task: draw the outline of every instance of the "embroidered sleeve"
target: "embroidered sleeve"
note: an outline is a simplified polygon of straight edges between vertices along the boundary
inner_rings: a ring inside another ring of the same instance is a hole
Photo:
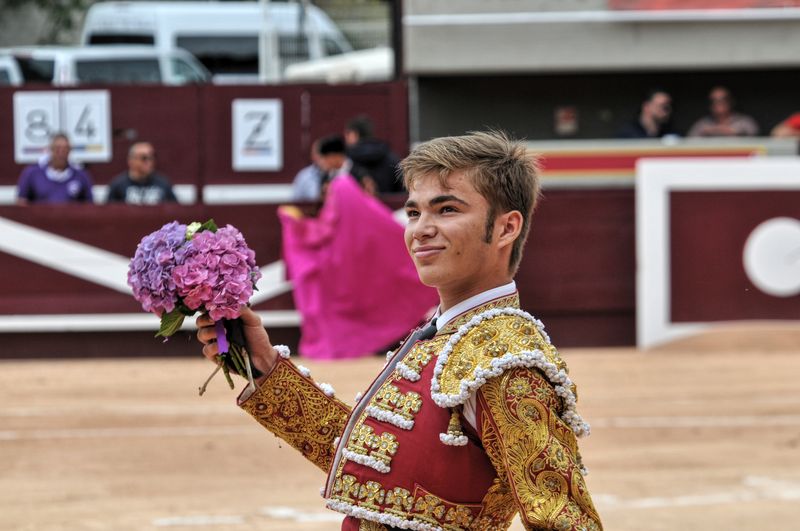
[[[308,459],[324,471],[328,470],[332,462],[334,454],[334,439],[341,435],[350,410],[349,406],[332,397],[332,390],[328,384],[317,384],[299,368],[287,360],[281,359],[260,387],[251,396],[241,403],[241,407],[267,429],[299,451]]]
[[[507,371],[483,385],[478,392],[478,407],[482,441],[500,479],[506,481],[512,493],[526,529],[576,529],[601,530],[602,526],[593,505],[580,470],[581,464],[574,433],[559,415],[560,401],[554,389],[537,369],[521,367]]]

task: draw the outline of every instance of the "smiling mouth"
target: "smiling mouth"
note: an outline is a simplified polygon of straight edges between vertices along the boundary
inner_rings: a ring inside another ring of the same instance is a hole
[[[443,251],[444,247],[423,246],[418,248],[413,251],[415,258],[422,259],[430,257],[435,255],[442,251]]]

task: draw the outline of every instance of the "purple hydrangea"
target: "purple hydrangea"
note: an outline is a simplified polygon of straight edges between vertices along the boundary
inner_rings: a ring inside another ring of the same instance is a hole
[[[262,277],[255,263],[255,254],[247,245],[241,233],[230,224],[214,232],[206,231],[196,233],[187,246],[181,261],[172,271],[172,277],[178,296],[182,298],[184,305],[193,310],[205,310],[215,322],[223,318],[232,319],[240,316],[240,307],[248,302],[252,295],[255,282]]]
[[[160,316],[175,309],[177,301],[176,286],[173,276],[173,271],[177,264],[182,262],[185,249],[186,226],[177,222],[171,222],[145,237],[140,241],[134,256],[129,265],[128,276],[128,284],[132,288],[135,299],[141,303],[145,311],[152,312]]]

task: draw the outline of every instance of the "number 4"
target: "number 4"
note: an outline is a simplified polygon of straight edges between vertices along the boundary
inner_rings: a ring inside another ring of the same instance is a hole
[[[74,132],[78,135],[84,136],[88,138],[92,138],[96,131],[96,129],[93,123],[90,119],[90,106],[86,105],[81,113],[77,123],[75,127]]]

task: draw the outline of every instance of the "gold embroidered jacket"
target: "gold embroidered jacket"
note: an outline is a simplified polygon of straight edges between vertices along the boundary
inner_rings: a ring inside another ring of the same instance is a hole
[[[575,410],[575,389],[566,372],[566,367],[538,321],[519,309],[515,296],[490,302],[452,320],[431,340],[418,342],[399,359],[391,357],[386,367],[353,410],[323,391],[289,361],[282,358],[254,395],[242,403],[243,409],[329,474],[325,495],[329,507],[347,515],[342,529],[389,529],[393,527],[428,530],[507,529],[518,512],[527,529],[598,530],[602,527],[584,482],[576,438],[589,432]],[[474,397],[476,427],[462,421],[459,413],[470,396]]]

